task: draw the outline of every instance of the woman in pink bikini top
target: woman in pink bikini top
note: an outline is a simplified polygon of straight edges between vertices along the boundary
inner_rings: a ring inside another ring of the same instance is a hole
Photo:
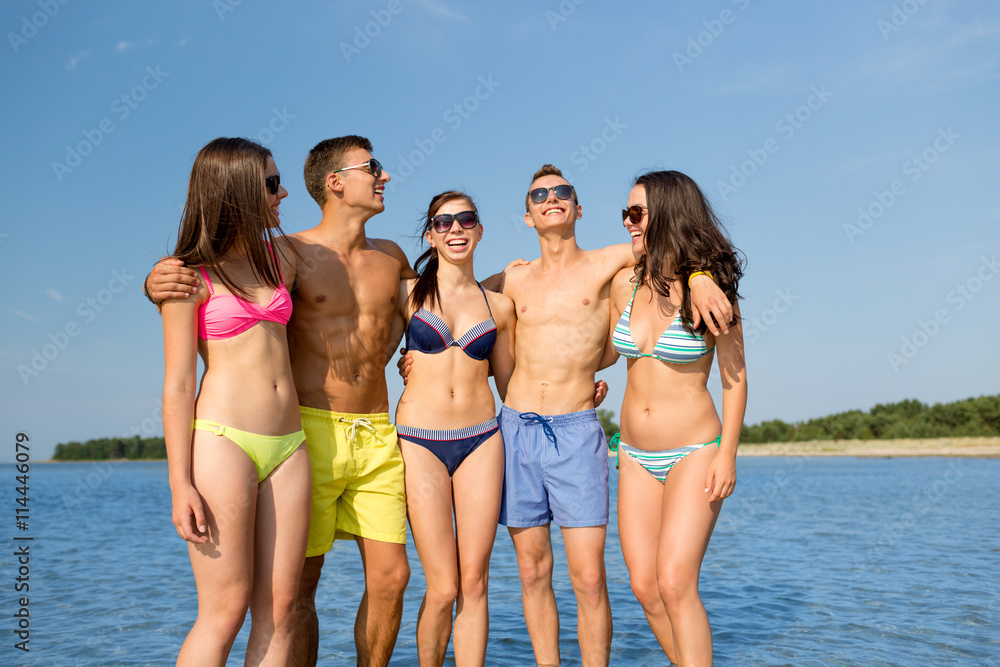
[[[293,308],[286,281],[294,280],[293,250],[277,235],[279,202],[287,195],[270,152],[252,140],[223,138],[212,141],[195,158],[174,257],[200,269],[205,280],[192,297],[162,302],[165,360],[163,410],[174,524],[178,533],[187,543],[198,594],[198,616],[179,653],[177,665],[223,664],[249,608],[252,620],[246,656],[273,656],[278,664],[287,664],[291,658],[294,602],[306,548],[309,521],[311,476],[291,370],[285,327]],[[205,369],[199,385],[196,369],[199,353]]]

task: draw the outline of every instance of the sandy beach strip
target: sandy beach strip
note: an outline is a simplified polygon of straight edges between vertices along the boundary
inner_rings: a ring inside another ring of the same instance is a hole
[[[1000,437],[957,437],[953,438],[874,440],[847,440],[791,442],[758,444],[740,444],[737,456],[839,456],[862,457],[911,457],[924,456],[947,457],[1000,457]]]

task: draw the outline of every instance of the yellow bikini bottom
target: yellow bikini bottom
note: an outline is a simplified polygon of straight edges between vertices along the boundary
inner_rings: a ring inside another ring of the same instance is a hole
[[[258,482],[262,481],[297,449],[305,439],[305,432],[301,430],[285,435],[273,436],[259,435],[219,424],[214,421],[195,419],[193,424],[195,429],[213,432],[218,436],[222,436],[227,438],[243,449],[255,464],[258,475]]]

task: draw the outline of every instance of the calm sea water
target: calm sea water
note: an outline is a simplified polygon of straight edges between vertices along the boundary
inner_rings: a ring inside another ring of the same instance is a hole
[[[737,494],[726,502],[703,568],[701,591],[713,625],[717,665],[999,665],[1000,655],[1000,460],[943,459],[740,458]],[[34,536],[30,549],[30,654],[14,649],[14,613],[13,466],[0,466],[6,484],[2,576],[0,665],[172,665],[196,612],[196,596],[185,547],[171,525],[166,463],[34,464],[30,487],[31,529],[20,534]],[[354,543],[339,543],[328,557],[318,596],[321,664],[354,665],[352,624],[363,584],[360,562]],[[533,665],[529,639],[522,620],[515,554],[505,531],[498,534],[491,570],[491,640],[487,657],[490,665]],[[613,520],[606,552],[614,620],[612,665],[667,665],[630,590]],[[556,530],[557,571],[555,586],[561,614],[563,665],[579,665],[575,634],[575,604]],[[403,622],[392,665],[416,665],[415,623],[423,582],[419,563],[411,548],[411,590],[407,592]],[[247,627],[243,629],[228,664],[241,665]],[[612,470],[612,508],[617,477]]]

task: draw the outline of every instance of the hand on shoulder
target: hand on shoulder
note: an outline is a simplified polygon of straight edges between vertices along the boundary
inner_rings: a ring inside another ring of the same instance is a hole
[[[198,273],[193,269],[185,265],[183,261],[172,257],[167,257],[158,262],[147,277],[145,283],[146,288],[151,299],[158,304],[169,299],[185,299],[190,295],[197,292],[201,283]]]

